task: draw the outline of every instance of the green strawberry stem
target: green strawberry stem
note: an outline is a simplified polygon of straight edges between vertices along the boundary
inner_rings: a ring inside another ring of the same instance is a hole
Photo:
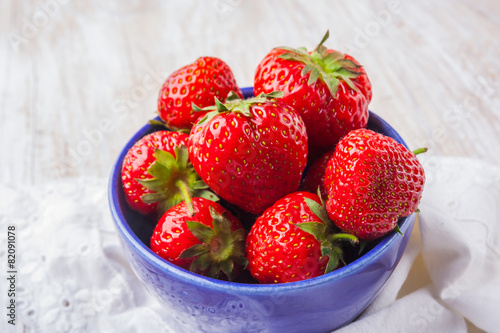
[[[188,185],[182,180],[177,180],[175,184],[179,189],[183,197],[186,204],[187,209],[190,216],[193,216],[195,213]]]
[[[314,52],[319,52],[321,47],[322,47],[324,42],[329,38],[329,31],[328,29],[320,43],[318,45],[314,50]]]
[[[357,237],[351,234],[343,233],[337,233],[329,236],[328,239],[330,242],[334,242],[338,240],[346,240],[351,242],[354,244],[358,243],[359,241]]]
[[[424,147],[423,148],[419,148],[413,151],[414,154],[416,155],[427,152],[428,150],[428,148]]]

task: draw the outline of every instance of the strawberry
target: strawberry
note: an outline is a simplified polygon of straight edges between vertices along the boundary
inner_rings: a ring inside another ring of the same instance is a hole
[[[368,105],[372,96],[371,84],[362,66],[351,56],[326,48],[323,44],[329,36],[328,31],[320,43],[311,53],[304,48],[295,49],[286,47],[279,47],[274,49],[261,61],[256,70],[254,81],[255,94],[279,91],[284,91],[283,100],[297,110],[305,122],[309,139],[309,156],[312,161],[328,150],[332,150],[337,142],[351,130],[366,127],[368,119]]]
[[[220,59],[212,57],[200,57],[193,63],[185,66],[177,70],[167,78],[160,91],[158,99],[158,111],[161,119],[165,122],[167,127],[174,130],[183,129],[190,129],[197,119],[204,114],[192,112],[192,102],[201,107],[213,105],[214,97],[224,100],[231,91],[235,92],[238,96],[242,97],[242,94],[236,83],[234,76],[229,66]]]
[[[147,135],[140,139],[129,149],[123,161],[121,177],[127,203],[131,209],[145,215],[153,216],[156,212],[160,216],[169,208],[183,200],[182,191],[187,191],[194,196],[202,196],[214,200],[218,198],[212,193],[204,189],[208,188],[199,178],[188,159],[186,143],[188,134],[166,131],[158,131]]]
[[[335,168],[334,159],[332,158],[335,152],[335,149],[328,154],[322,155],[328,160],[326,160],[323,171],[323,176],[322,181],[323,179],[322,189],[324,189],[327,195],[323,198],[327,198],[334,185]]]
[[[327,165],[333,154],[335,150],[333,150],[324,154],[319,158],[310,166],[305,176],[301,185],[301,190],[306,191],[312,193],[320,193],[322,198],[327,198],[330,188],[330,184],[325,189],[325,172]]]
[[[335,270],[342,263],[342,254],[339,242],[343,240],[358,242],[354,236],[340,233],[336,233],[335,227],[329,219],[320,199],[317,195],[307,192],[294,192],[279,200],[265,211],[256,221],[249,233],[246,240],[246,248],[248,263],[248,269],[254,278],[261,283],[280,283],[298,281],[315,277]]]
[[[425,152],[426,148],[412,152],[391,138],[367,129],[359,129],[351,132],[339,142],[332,157],[332,169],[327,169],[326,173],[333,177],[333,186],[328,196],[327,206],[328,214],[335,224],[344,231],[354,234],[360,239],[370,241],[381,237],[394,229],[399,218],[410,215],[416,210],[422,195],[425,180],[425,176],[423,168],[416,157],[416,153]]]
[[[239,220],[217,203],[203,198],[187,198],[189,199],[174,206],[164,213],[154,230],[150,244],[152,250],[161,257],[178,266],[196,273],[214,278],[226,278],[231,281],[238,275],[247,264],[245,256],[245,239],[246,233]],[[225,276],[221,276],[221,271]]]
[[[250,213],[259,214],[281,197],[298,189],[307,158],[307,135],[303,121],[293,108],[276,98],[279,94],[261,95],[243,101],[233,94],[223,104],[216,99],[216,106],[203,109],[211,111],[195,124],[188,139],[189,155],[195,169],[203,180],[218,196]]]

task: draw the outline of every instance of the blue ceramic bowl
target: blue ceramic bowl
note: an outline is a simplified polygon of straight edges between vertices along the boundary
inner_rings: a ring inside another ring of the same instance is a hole
[[[204,277],[175,266],[162,259],[149,249],[149,240],[154,227],[152,223],[129,209],[125,200],[120,178],[121,167],[125,154],[136,141],[145,135],[158,129],[147,124],[137,132],[123,148],[113,168],[109,185],[109,198],[110,206],[122,243],[125,255],[134,271],[150,292],[158,298],[166,310],[165,314],[177,332],[327,332],[353,321],[371,302],[386,282],[398,263],[406,247],[414,224],[415,214],[400,220],[399,225],[404,236],[395,232],[389,234],[363,256],[335,271],[319,277],[297,282],[273,285],[265,285],[227,282]],[[370,113],[368,128],[391,137],[403,144],[403,140],[391,126],[374,113]],[[243,88],[244,97],[253,96],[252,88]]]

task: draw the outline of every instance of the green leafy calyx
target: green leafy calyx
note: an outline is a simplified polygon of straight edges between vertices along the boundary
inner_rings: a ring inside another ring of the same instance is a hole
[[[309,74],[308,85],[314,84],[318,79],[322,81],[327,85],[332,96],[335,97],[337,92],[340,81],[344,82],[353,90],[358,91],[352,79],[356,78],[362,74],[361,66],[351,60],[346,58],[344,54],[336,51],[330,51],[323,45],[330,35],[328,30],[316,48],[310,54],[306,48],[297,48],[281,47],[277,48],[287,51],[279,56],[279,58],[301,62],[304,66],[301,72],[302,77]]]
[[[426,147],[422,147],[424,148],[419,148],[415,150],[413,150],[413,153],[416,155],[424,153],[428,151],[428,148]]]
[[[225,213],[219,214],[213,207],[209,207],[212,220],[212,228],[206,225],[195,221],[187,221],[187,226],[191,232],[201,243],[193,246],[185,250],[181,253],[180,258],[195,258],[190,267],[190,271],[203,274],[213,278],[219,278],[222,272],[231,282],[234,277],[234,268],[236,264],[243,268],[247,266],[248,262],[245,256],[245,232],[242,227],[232,232],[231,223]]]
[[[321,252],[323,256],[328,256],[329,260],[324,273],[328,273],[336,269],[341,261],[343,263],[342,250],[342,243],[347,241],[352,244],[357,244],[358,240],[356,236],[340,232],[340,231],[329,218],[324,205],[317,202],[309,198],[304,198],[306,204],[312,213],[318,217],[322,222],[318,222],[314,221],[295,224],[298,228],[314,236],[317,241],[321,244]]]
[[[187,147],[183,145],[179,147],[175,147],[175,156],[168,152],[158,149],[154,152],[155,161],[150,166],[147,171],[153,177],[148,179],[135,179],[146,188],[153,192],[145,194],[140,198],[146,203],[158,203],[158,215],[160,216],[166,211],[175,205],[183,201],[186,195],[194,197],[202,197],[216,202],[219,198],[209,190],[207,185],[203,182],[195,171],[189,159]]]
[[[207,123],[215,116],[222,113],[234,112],[238,112],[247,117],[252,117],[251,106],[255,104],[262,103],[279,98],[283,96],[283,92],[279,91],[275,91],[268,94],[262,93],[255,97],[242,100],[233,92],[231,91],[223,104],[216,96],[214,105],[203,108],[198,107],[193,103],[192,105],[193,111],[197,112],[201,111],[205,112],[208,111],[203,118],[199,120],[197,124],[201,125]]]

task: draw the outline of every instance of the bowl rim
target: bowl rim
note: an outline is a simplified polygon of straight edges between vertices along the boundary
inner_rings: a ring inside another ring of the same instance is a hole
[[[400,218],[399,223],[403,235],[393,231],[387,235],[383,239],[364,255],[345,266],[334,271],[314,278],[294,282],[275,284],[255,284],[223,281],[199,275],[186,270],[166,261],[156,254],[145,244],[135,234],[127,222],[119,203],[119,193],[122,189],[121,180],[121,168],[123,160],[127,152],[134,143],[151,131],[151,125],[146,124],[133,135],[122,149],[118,157],[113,165],[108,185],[108,197],[111,213],[116,226],[124,239],[133,247],[142,258],[159,271],[183,281],[183,282],[227,293],[236,292],[240,295],[270,295],[290,291],[295,291],[327,284],[358,272],[371,263],[375,262],[393,242],[397,241],[397,237],[410,237],[405,233],[410,225],[415,213],[409,216]],[[405,142],[392,126],[373,112],[369,111],[369,121],[377,123],[385,128],[395,140],[407,147]],[[247,94],[252,88],[241,88]]]

